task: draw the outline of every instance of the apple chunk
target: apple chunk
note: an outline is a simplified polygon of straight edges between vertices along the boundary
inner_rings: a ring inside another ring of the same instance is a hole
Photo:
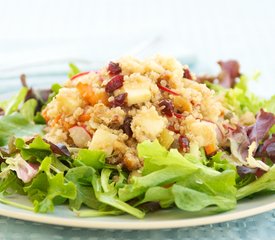
[[[155,140],[161,133],[165,128],[167,124],[167,119],[162,117],[163,116],[159,116],[157,111],[156,111],[155,107],[148,108],[150,109],[145,108],[141,109],[133,118],[133,120],[131,126],[134,136],[139,142],[141,142],[148,139],[151,140]]]
[[[88,142],[92,139],[90,135],[84,127],[79,126],[75,126],[69,129],[70,136],[75,144],[76,146],[81,148],[83,147],[87,147]]]
[[[112,154],[113,150],[113,146],[116,140],[117,140],[117,136],[107,131],[102,129],[98,129],[94,134],[92,140],[89,144],[89,149],[92,150],[100,150],[104,151],[109,157]]]
[[[148,101],[151,99],[151,93],[149,89],[143,88],[137,89],[126,89],[127,97],[127,102],[129,106],[140,103]]]

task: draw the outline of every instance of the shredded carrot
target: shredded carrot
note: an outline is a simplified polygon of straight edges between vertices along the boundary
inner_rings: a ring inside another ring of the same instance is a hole
[[[85,122],[89,120],[90,120],[91,116],[89,114],[83,113],[85,114],[80,115],[78,119],[79,122]]]
[[[67,130],[71,128],[72,126],[72,125],[65,121],[62,121],[62,125],[65,130]]]
[[[103,104],[108,105],[108,97],[106,92],[101,92],[95,93],[95,92],[91,86],[80,82],[80,83],[77,84],[77,88],[80,93],[84,99],[86,101],[93,106],[94,105],[101,101]]]
[[[61,116],[60,113],[59,115],[55,117],[51,123],[51,127],[52,127],[60,120]]]
[[[43,110],[41,114],[44,119],[45,119],[46,123],[51,119],[47,116],[47,110]]]
[[[215,144],[211,144],[204,147],[206,154],[207,155],[211,155],[215,153],[216,152],[216,148]]]

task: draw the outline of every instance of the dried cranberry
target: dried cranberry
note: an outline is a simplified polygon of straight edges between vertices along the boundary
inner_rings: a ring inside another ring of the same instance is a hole
[[[105,90],[107,93],[111,93],[123,86],[123,83],[124,79],[123,75],[117,75],[112,78],[111,79],[107,84],[105,88]]]
[[[173,116],[174,108],[172,102],[169,100],[162,100],[161,102],[160,100],[159,107],[163,108],[161,110],[161,112],[164,114],[169,117],[172,117]]]
[[[121,69],[119,65],[119,63],[110,62],[107,69],[110,75],[117,75],[121,73]]]
[[[182,151],[186,152],[189,148],[189,141],[186,137],[181,135],[178,140],[179,144],[179,148],[181,152]]]
[[[125,134],[127,134],[130,138],[133,134],[131,127],[132,117],[128,116],[127,116],[124,121],[123,126],[122,124],[121,128]]]
[[[188,79],[192,80],[192,77],[189,69],[187,68],[183,70],[185,71],[184,72],[183,77]]]
[[[172,131],[176,133],[179,133],[179,130],[176,130],[174,126],[175,125],[169,125],[168,128],[168,130]]]
[[[174,116],[179,119],[185,118],[183,117],[185,116],[179,113],[174,112]]]
[[[123,93],[119,95],[113,98],[115,99],[111,102],[110,101],[110,106],[113,107],[123,106],[126,102],[127,101],[125,101],[127,97],[127,93]]]

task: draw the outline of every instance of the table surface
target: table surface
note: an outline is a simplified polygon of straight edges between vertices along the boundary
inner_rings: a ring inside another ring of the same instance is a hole
[[[241,63],[243,72],[251,74],[256,70],[261,70],[262,76],[260,83],[255,82],[251,84],[252,89],[265,97],[274,94],[275,64],[275,16],[274,12],[275,2],[271,0],[256,1],[250,0],[236,1],[200,0],[188,1],[173,0],[129,1],[125,0],[107,1],[45,0],[8,1],[0,0],[0,83],[6,78],[11,78],[7,85],[0,84],[0,94],[2,98],[7,91],[16,90],[20,87],[17,76],[21,70],[36,74],[36,70],[28,69],[28,64],[38,62],[47,63],[46,72],[49,67],[54,74],[50,81],[54,82],[64,78],[68,61],[74,61],[85,65],[90,64],[96,67],[102,63],[126,54],[132,54],[142,57],[158,53],[174,55],[180,58],[183,62],[192,64],[192,68],[199,72],[215,71],[215,62],[220,59],[238,59]],[[27,222],[4,217],[0,217],[0,240],[13,239],[69,239],[73,240],[84,239],[182,239],[275,239],[275,210],[260,215],[230,222],[197,227],[174,229],[143,231],[94,230],[63,227]],[[30,81],[33,86],[44,84],[33,77]],[[49,62],[55,62],[58,64],[49,66]],[[43,67],[38,71],[44,71]]]

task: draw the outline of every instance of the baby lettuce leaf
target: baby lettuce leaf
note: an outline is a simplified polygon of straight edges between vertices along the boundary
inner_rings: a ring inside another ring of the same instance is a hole
[[[71,78],[79,73],[80,73],[80,69],[74,64],[73,63],[69,63],[70,72],[69,70],[68,75],[68,77]]]
[[[172,204],[173,199],[178,207],[188,211],[197,211],[210,205],[216,205],[217,209],[221,211],[231,209],[235,206],[236,202],[235,175],[236,170],[225,170],[221,173],[211,168],[204,166],[199,160],[197,164],[188,160],[176,150],[172,150],[168,151],[162,148],[158,142],[151,143],[147,141],[138,145],[138,155],[144,159],[144,167],[147,173],[140,177],[132,177],[130,183],[119,189],[119,198],[123,201],[127,201],[131,199],[144,196],[140,203],[151,201],[154,201],[160,198],[160,205],[168,206]],[[156,187],[166,188],[171,186],[171,190],[170,199],[168,196],[167,191],[159,191],[160,197],[156,192]],[[200,199],[207,198],[204,203],[198,204],[197,208],[192,203],[192,194],[199,203]],[[157,153],[156,155],[152,154],[155,152]]]
[[[11,114],[17,111],[18,110],[20,105],[24,100],[27,94],[28,90],[28,88],[27,87],[23,87],[16,95],[12,97],[8,100],[1,102],[0,103],[0,108],[2,108],[3,109],[6,116]]]
[[[171,206],[174,202],[174,197],[172,193],[172,188],[167,188],[156,186],[157,187],[152,187],[147,190],[144,197],[137,205],[139,205],[148,202],[157,202],[160,204],[161,208],[167,208]]]
[[[100,203],[96,198],[91,184],[93,175],[95,174],[95,170],[93,168],[86,166],[79,166],[81,167],[76,167],[69,170],[65,176],[67,180],[73,182],[76,186],[77,194],[75,199],[71,199],[69,200],[69,204],[72,209],[79,210],[83,203],[84,204],[93,209],[98,209],[100,204]]]
[[[181,209],[188,211],[199,211],[208,206],[212,205],[216,205],[218,211],[223,211],[227,210],[232,209],[236,206],[236,200],[235,175],[235,171],[230,170],[226,170],[221,173],[217,175],[212,175],[206,172],[201,169],[200,168],[197,172],[191,175],[183,181],[178,182],[172,186],[172,192],[175,198],[175,202],[177,206]]]
[[[120,200],[116,195],[117,193],[115,189],[112,190],[114,191],[107,192],[103,192],[102,189],[100,178],[101,177],[93,177],[92,182],[96,198],[102,203],[106,204],[122,211],[130,214],[138,218],[143,218],[145,214],[145,213],[134,207]]]
[[[239,82],[237,83],[233,89],[229,89],[226,94],[225,97],[226,103],[227,103],[229,108],[230,108],[235,112],[240,115],[246,112],[247,111],[249,111],[255,114],[262,108],[263,108],[266,102],[266,100],[261,98],[257,96],[253,93],[248,90],[248,77],[244,75],[242,75]]]
[[[43,134],[43,131],[44,125],[36,125],[33,123],[27,120],[22,114],[16,112],[9,115],[1,117],[0,120],[0,146],[4,146],[8,144],[8,142],[9,138],[13,136],[18,137],[32,136],[38,134]]]
[[[24,191],[27,193],[28,197],[32,202],[36,201],[41,202],[47,195],[47,190],[49,186],[47,175],[45,172],[40,172],[32,181],[29,185],[28,183],[24,188]]]
[[[37,176],[29,186],[25,190],[29,196],[29,197],[33,199],[34,207],[34,211],[43,213],[55,210],[54,209],[55,201],[57,200],[60,202],[64,201],[61,199],[75,199],[77,194],[75,185],[73,182],[65,180],[63,173],[64,172],[60,172],[55,175],[51,173],[51,169],[52,157],[46,157],[41,163],[39,169],[39,173],[44,175]]]
[[[83,165],[91,167],[95,169],[101,169],[104,167],[105,163],[105,159],[106,155],[103,151],[97,150],[80,149],[75,159],[74,164],[77,166],[83,166]]]
[[[39,136],[35,138],[34,138],[32,142],[28,144],[26,144],[24,140],[20,138],[17,138],[15,142],[16,148],[20,150],[21,156],[26,160],[27,160],[34,157],[42,161],[45,157],[50,155],[51,153],[50,145],[44,142],[42,138]]]
[[[119,189],[119,198],[123,201],[127,201],[134,198],[139,196],[146,192],[149,188],[157,186],[163,186],[171,184],[182,179],[195,172],[197,170],[195,169],[189,169],[182,166],[172,165],[173,166],[168,166],[164,168],[153,172],[145,176],[139,177],[132,177],[131,182],[131,184],[126,185],[122,188]]]
[[[168,152],[164,147],[160,145],[158,141],[157,140],[153,142],[147,141],[141,142],[143,143],[138,144],[137,148],[138,152],[138,156],[143,159],[144,159],[144,167],[142,173],[144,175],[146,175],[155,171],[172,165],[181,166],[187,169],[190,169],[190,171],[198,169],[197,168],[197,166],[182,156],[176,149],[172,149]]]
[[[254,181],[243,187],[237,190],[237,198],[238,200],[246,197],[258,192],[263,191],[275,191],[275,165],[273,165],[269,170],[269,171],[264,174],[259,178],[255,181]]]
[[[24,117],[30,122],[32,122],[34,120],[35,110],[37,106],[37,101],[34,99],[30,99],[25,102],[20,110],[20,112],[23,116]]]
[[[11,194],[15,193],[24,194],[23,187],[23,182],[19,179],[18,179],[16,175],[13,171],[9,171],[6,177],[0,177],[0,193],[3,193],[7,195],[7,194]]]

